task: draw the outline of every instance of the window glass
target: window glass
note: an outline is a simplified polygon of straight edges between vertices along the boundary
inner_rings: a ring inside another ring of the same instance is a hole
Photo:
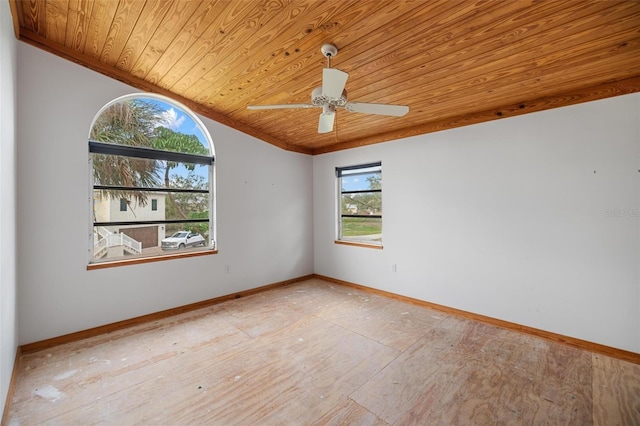
[[[207,131],[194,114],[164,98],[149,96],[126,96],[107,105],[97,116],[91,129],[89,140],[91,171],[91,243],[89,249],[89,262],[93,263],[143,257],[154,257],[186,251],[215,249],[215,240],[213,182],[213,146]]]
[[[382,245],[382,177],[381,162],[340,168],[335,168],[338,181],[339,204],[338,225],[338,240],[378,245]]]

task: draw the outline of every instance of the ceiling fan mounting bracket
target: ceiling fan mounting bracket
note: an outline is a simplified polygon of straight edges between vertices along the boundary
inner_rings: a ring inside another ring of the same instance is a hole
[[[321,51],[324,56],[328,58],[331,58],[336,56],[338,52],[338,50],[336,46],[332,44],[325,44],[321,47]]]

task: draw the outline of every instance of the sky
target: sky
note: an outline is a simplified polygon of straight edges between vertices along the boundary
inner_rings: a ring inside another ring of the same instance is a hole
[[[367,180],[368,177],[376,174],[372,173],[370,174],[348,175],[342,177],[342,189],[346,191],[358,190],[362,190],[369,189],[369,184]]]
[[[195,135],[204,146],[208,147],[208,144],[204,135],[198,124],[190,117],[178,108],[164,101],[152,98],[142,98],[160,107],[165,112],[162,114],[165,121],[165,126],[177,132],[191,135]]]

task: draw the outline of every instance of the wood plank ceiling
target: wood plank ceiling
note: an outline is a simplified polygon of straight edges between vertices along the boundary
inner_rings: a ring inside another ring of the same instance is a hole
[[[146,91],[167,95],[208,117],[283,148],[304,153],[317,154],[628,93],[640,91],[640,1],[636,0],[297,0],[95,0],[10,0],[17,38]],[[407,104],[411,111],[404,117],[375,116],[339,110],[333,133],[317,134],[319,109],[248,111],[249,104],[309,103],[311,90],[320,85],[326,60],[319,50],[323,43],[334,43],[340,50],[331,65],[350,74],[346,87],[350,101]]]

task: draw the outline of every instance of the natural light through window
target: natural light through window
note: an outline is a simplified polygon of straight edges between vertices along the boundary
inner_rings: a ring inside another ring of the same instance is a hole
[[[96,116],[89,135],[90,199],[89,264],[123,260],[153,258],[176,254],[215,250],[214,154],[212,141],[206,129],[195,115],[183,107],[166,98],[153,95],[130,95],[118,99],[105,106]]]
[[[378,246],[382,246],[382,168],[380,162],[336,168],[336,175],[338,183],[338,242],[347,242]]]

